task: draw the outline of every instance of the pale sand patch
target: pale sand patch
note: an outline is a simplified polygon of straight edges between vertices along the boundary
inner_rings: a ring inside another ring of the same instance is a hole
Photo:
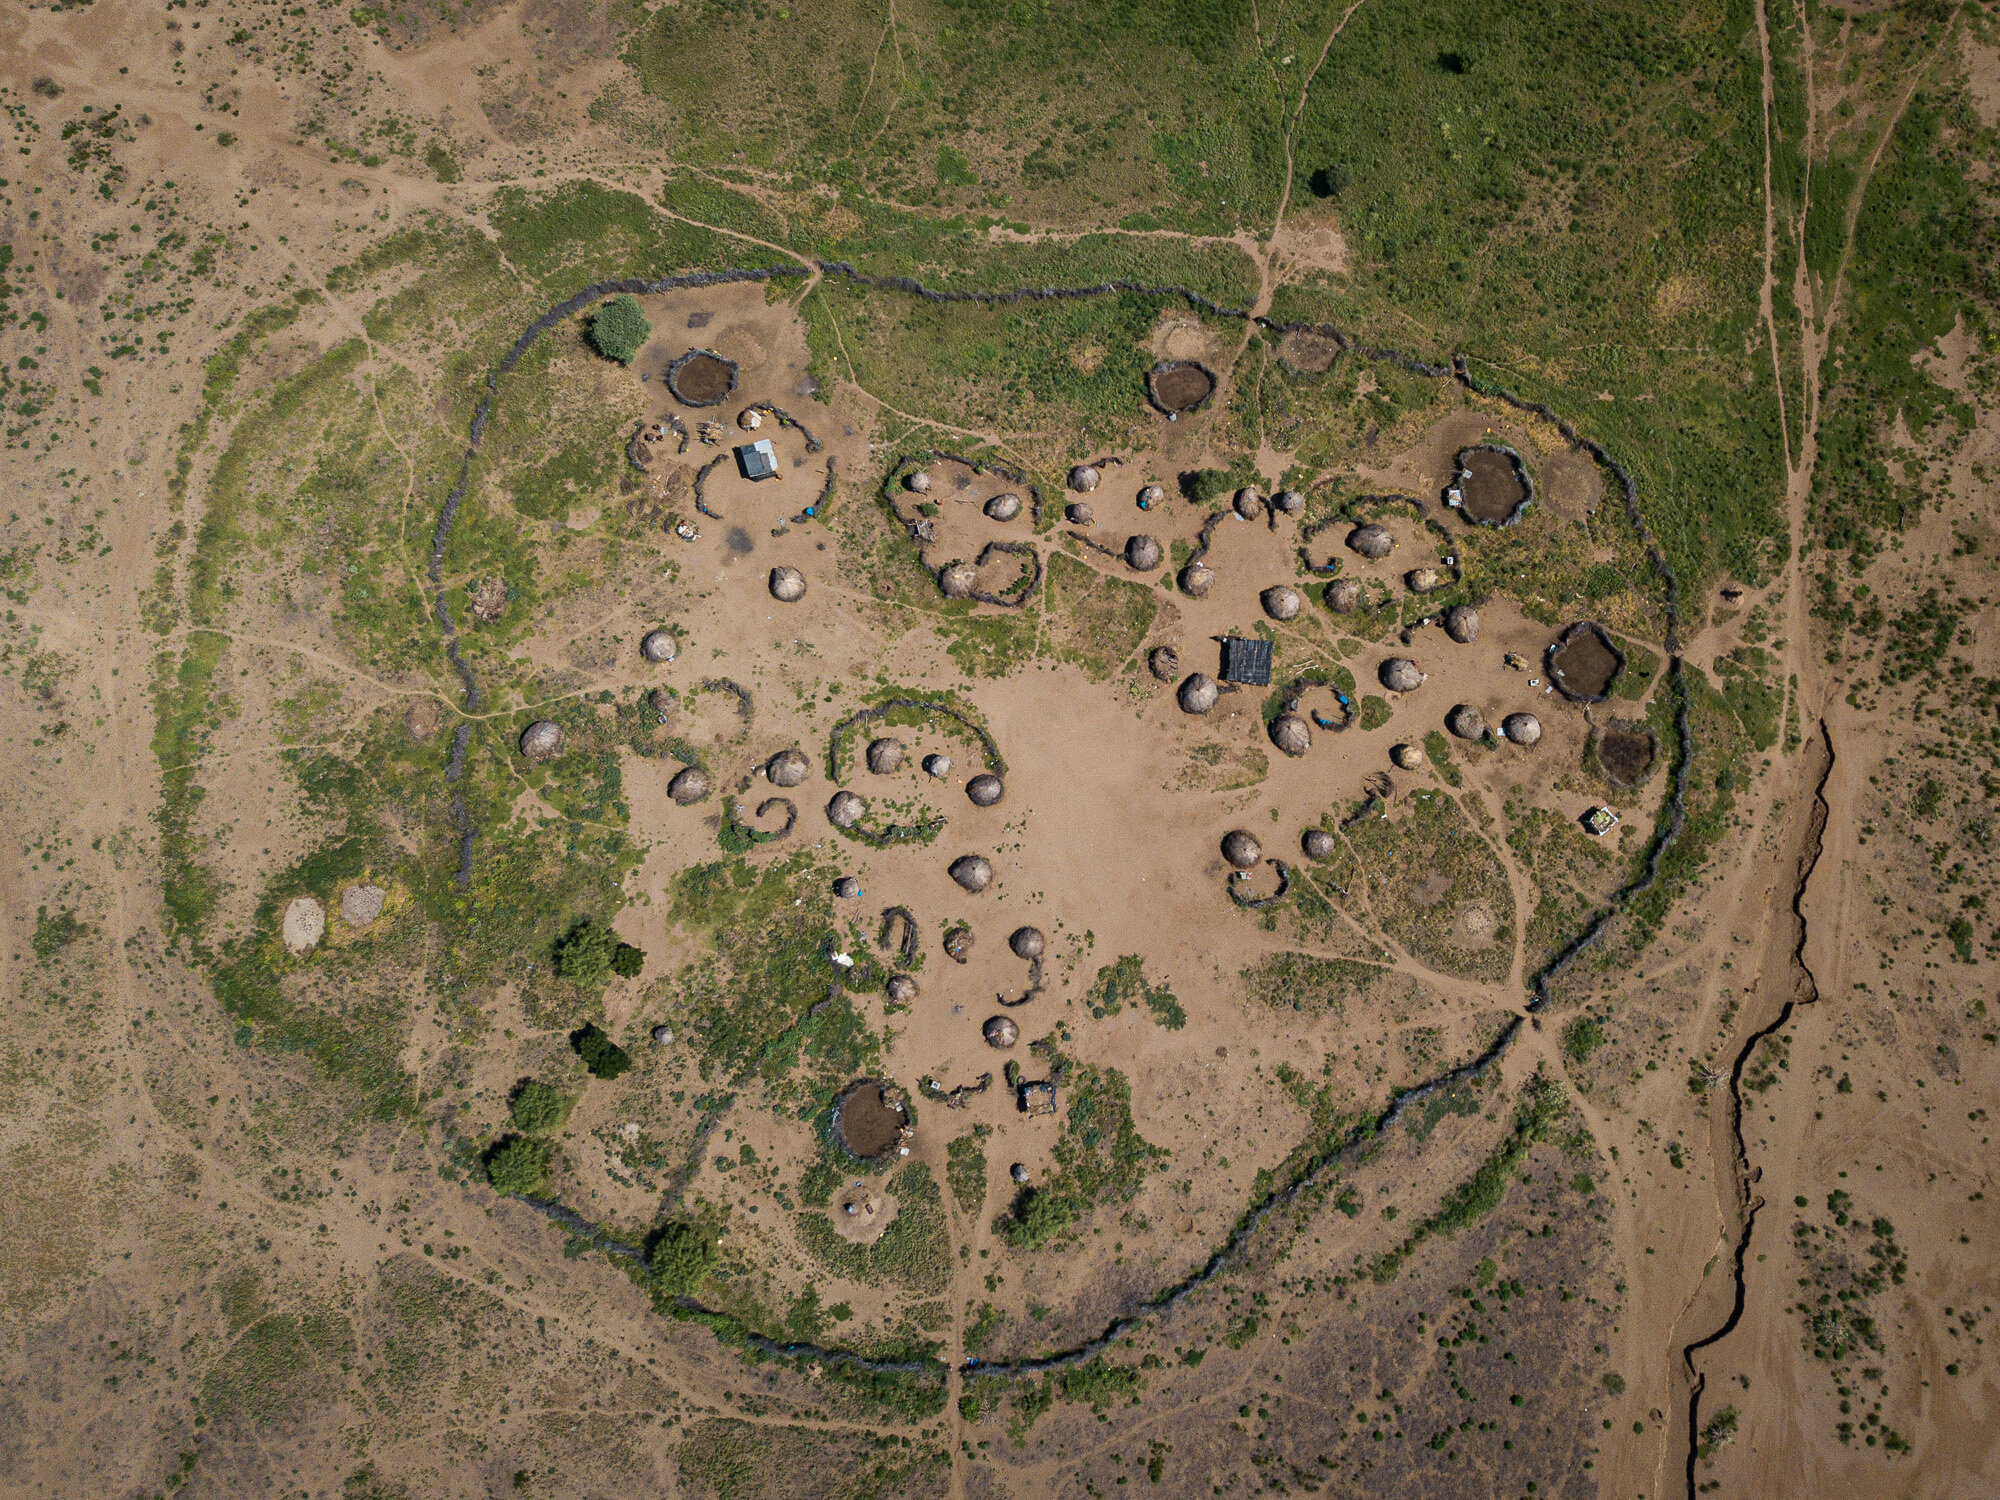
[[[354,885],[345,889],[341,896],[341,915],[348,925],[357,929],[367,927],[380,917],[386,902],[386,893],[381,887],[373,885]]]
[[[1969,34],[1961,33],[1961,56],[1967,71],[1967,92],[1982,125],[1990,129],[2000,124],[2000,47],[1979,42]]]
[[[871,1245],[877,1242],[897,1215],[898,1207],[894,1199],[865,1186],[847,1188],[836,1201],[830,1215],[836,1232],[844,1239],[859,1245]]]
[[[1275,265],[1281,274],[1311,271],[1345,275],[1350,267],[1349,251],[1343,235],[1334,224],[1307,222],[1290,223],[1280,228],[1270,242]]]
[[[296,953],[308,951],[319,943],[324,935],[326,923],[325,909],[317,899],[309,896],[294,898],[285,911],[282,927],[282,935],[287,948]]]

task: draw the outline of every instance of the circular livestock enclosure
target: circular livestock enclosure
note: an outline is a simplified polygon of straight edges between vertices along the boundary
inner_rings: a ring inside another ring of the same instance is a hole
[[[1595,732],[1590,743],[1590,754],[1606,779],[1623,788],[1636,787],[1647,779],[1654,767],[1658,751],[1657,738],[1651,726],[1643,722],[1613,720],[1608,726]]]
[[[739,369],[737,363],[711,350],[696,348],[687,351],[669,365],[666,372],[666,381],[672,394],[685,405],[692,407],[708,407],[721,404],[735,390]]]
[[[894,1152],[910,1122],[908,1109],[901,1092],[874,1079],[863,1079],[849,1086],[834,1105],[834,1131],[846,1151],[858,1160],[871,1161],[882,1159]]]
[[[1194,412],[1207,405],[1218,386],[1217,375],[1199,362],[1180,360],[1157,363],[1147,374],[1148,395],[1153,405],[1164,414],[1175,415]]]
[[[1458,456],[1459,487],[1465,513],[1474,522],[1490,526],[1509,526],[1516,523],[1534,498],[1533,485],[1520,454],[1506,445],[1486,443],[1462,450]]]
[[[1566,697],[1583,702],[1605,702],[1626,660],[1603,627],[1592,621],[1579,621],[1566,628],[1547,650],[1547,668],[1551,681]]]

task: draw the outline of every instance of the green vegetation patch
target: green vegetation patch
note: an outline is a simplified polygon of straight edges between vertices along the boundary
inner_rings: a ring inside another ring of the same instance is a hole
[[[926,1164],[912,1161],[887,1181],[886,1191],[897,1203],[897,1215],[873,1245],[855,1245],[841,1238],[824,1212],[806,1211],[793,1220],[804,1246],[828,1272],[872,1286],[890,1285],[920,1296],[932,1296],[945,1291],[950,1281],[951,1247],[941,1194]]]
[[[1169,1030],[1180,1030],[1186,1023],[1186,1012],[1170,989],[1164,984],[1155,985],[1146,979],[1141,955],[1127,955],[1114,964],[1101,968],[1083,1002],[1098,1019],[1118,1015],[1126,1002],[1143,1003],[1158,1024]]]

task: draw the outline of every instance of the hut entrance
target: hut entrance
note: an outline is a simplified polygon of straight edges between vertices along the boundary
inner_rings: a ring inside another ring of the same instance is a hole
[[[1168,414],[1178,414],[1197,410],[1207,402],[1215,391],[1217,382],[1214,374],[1201,364],[1191,361],[1173,361],[1153,367],[1148,376],[1149,393],[1155,405]]]
[[[1494,446],[1480,446],[1465,451],[1460,457],[1461,472],[1467,476],[1459,481],[1465,512],[1472,519],[1485,525],[1503,525],[1513,520],[1528,500],[1531,493],[1517,456],[1505,449]]]
[[[1623,658],[1600,627],[1590,622],[1580,622],[1567,629],[1549,651],[1548,668],[1555,685],[1568,696],[1587,701],[1601,701],[1607,696],[1624,663]]]
[[[843,1146],[858,1159],[871,1160],[889,1155],[899,1145],[908,1122],[908,1113],[900,1092],[871,1080],[864,1080],[850,1088],[837,1107],[837,1127]]]
[[[671,364],[667,374],[668,384],[674,395],[689,406],[712,406],[721,403],[734,389],[737,376],[736,364],[706,350],[691,350]]]

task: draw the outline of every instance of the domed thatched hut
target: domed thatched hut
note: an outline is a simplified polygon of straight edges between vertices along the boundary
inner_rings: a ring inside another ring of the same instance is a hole
[[[1379,679],[1384,687],[1392,691],[1403,693],[1414,691],[1424,683],[1426,676],[1411,659],[1392,657],[1383,662],[1379,671]]]
[[[938,576],[941,589],[947,598],[958,599],[970,598],[977,585],[977,569],[971,562],[958,561],[943,569]]]
[[[669,795],[676,804],[686,806],[698,803],[708,796],[710,788],[708,776],[699,766],[686,766],[671,779],[668,787]]]
[[[1124,551],[1125,559],[1131,568],[1140,572],[1149,572],[1161,565],[1163,550],[1157,539],[1140,533],[1129,538]]]
[[[982,1034],[988,1045],[997,1049],[1006,1049],[1015,1046],[1019,1037],[1019,1027],[1010,1017],[994,1016],[984,1023]]]
[[[976,775],[969,780],[966,790],[969,799],[975,806],[990,807],[1001,801],[1004,794],[1004,784],[999,776],[989,772]]]
[[[551,758],[560,752],[562,744],[562,733],[560,727],[550,721],[542,720],[530,724],[522,733],[519,743],[521,753],[530,760],[543,761]]]
[[[763,418],[761,413],[753,407],[744,409],[737,418],[737,424],[743,431],[754,431],[761,428]]]
[[[985,503],[984,512],[987,517],[998,522],[1011,522],[1021,514],[1022,502],[1019,495],[1010,492],[994,496]]]
[[[1024,1184],[1028,1182],[1030,1175],[1027,1165],[1022,1162],[1015,1162],[1010,1167],[1010,1174],[1011,1180],[1018,1184]]]
[[[1171,682],[1178,676],[1180,663],[1177,651],[1170,645],[1163,645],[1155,648],[1149,655],[1148,664],[1152,675],[1160,682]]]
[[[1360,606],[1363,592],[1361,584],[1353,579],[1335,579],[1326,586],[1324,597],[1328,607],[1338,614],[1354,613]]]
[[[893,1002],[900,1004],[910,1004],[918,998],[920,991],[917,981],[907,974],[894,974],[888,979],[885,987],[888,998]]]
[[[1444,576],[1440,570],[1434,567],[1425,566],[1411,570],[1405,576],[1405,584],[1411,592],[1421,595],[1436,591],[1444,582]]]
[[[909,490],[920,495],[927,494],[932,486],[931,477],[927,471],[918,470],[910,474],[905,481]]]
[[[1347,545],[1360,556],[1373,560],[1379,560],[1387,557],[1394,548],[1394,538],[1387,528],[1379,524],[1370,522],[1359,526],[1347,537]]]
[[[993,873],[991,864],[985,857],[973,854],[966,854],[953,861],[949,868],[950,877],[967,892],[976,893],[983,891],[991,884]]]
[[[1455,605],[1445,612],[1443,623],[1448,636],[1454,641],[1463,644],[1471,643],[1479,637],[1480,622],[1477,610],[1468,605]]]
[[[968,927],[958,926],[947,932],[943,941],[943,948],[948,957],[961,964],[966,962],[975,942],[974,935]]]
[[[1083,502],[1076,502],[1068,505],[1065,511],[1066,518],[1071,524],[1086,527],[1094,525],[1094,511],[1092,506]]]
[[[1080,465],[1071,470],[1069,477],[1069,484],[1076,493],[1089,493],[1095,490],[1100,482],[1101,476],[1097,468],[1089,465]]]
[[[672,662],[677,658],[678,642],[671,633],[663,629],[657,629],[647,633],[641,643],[641,654],[646,661],[657,664]]]
[[[1487,733],[1483,717],[1477,708],[1469,704],[1461,703],[1454,706],[1446,715],[1445,724],[1448,731],[1456,737],[1469,740],[1482,738]]]
[[[1295,516],[1301,513],[1305,504],[1305,496],[1295,489],[1285,489],[1277,492],[1273,497],[1271,503],[1280,513],[1290,516]]]
[[[1506,716],[1502,723],[1502,734],[1511,742],[1526,748],[1537,744],[1542,735],[1542,729],[1537,717],[1530,713],[1518,712]]]
[[[953,767],[953,763],[950,757],[941,753],[934,753],[924,758],[923,768],[927,774],[936,779],[943,779],[949,775]]]
[[[850,790],[840,790],[830,800],[827,807],[827,818],[837,828],[850,829],[857,825],[865,813],[866,808],[864,800]]]
[[[1294,757],[1302,755],[1311,747],[1311,732],[1305,720],[1296,714],[1285,714],[1278,717],[1270,726],[1271,741],[1284,753]]]
[[[858,878],[851,876],[841,876],[833,883],[833,894],[837,899],[853,899],[862,895],[862,885]]]
[[[1213,584],[1214,572],[1204,562],[1197,560],[1188,563],[1179,573],[1179,584],[1183,592],[1193,599],[1206,598]]]
[[[1244,830],[1238,829],[1226,834],[1221,843],[1221,852],[1226,861],[1236,869],[1245,870],[1255,867],[1262,858],[1261,845],[1255,836]]]
[[[780,566],[772,570],[769,579],[769,590],[773,598],[785,603],[794,603],[803,598],[807,590],[806,580],[799,570],[790,566]]]
[[[1192,714],[1206,714],[1214,708],[1219,698],[1220,691],[1216,682],[1205,674],[1197,672],[1189,676],[1182,684],[1178,692],[1178,702],[1183,711]]]
[[[871,742],[866,751],[866,762],[869,770],[876,774],[889,774],[900,768],[905,758],[906,748],[903,742],[892,737],[880,737]]]
[[[1245,487],[1236,491],[1233,500],[1233,508],[1236,515],[1245,520],[1255,519],[1265,505],[1264,499],[1255,488]]]
[[[1138,499],[1142,509],[1148,509],[1162,502],[1165,497],[1165,490],[1158,484],[1149,484],[1141,488]]]
[[[1024,960],[1032,961],[1041,958],[1045,950],[1045,937],[1041,930],[1032,926],[1022,926],[1014,931],[1009,940],[1010,947],[1016,956]]]
[[[1399,768],[1408,771],[1415,771],[1423,766],[1425,759],[1424,751],[1415,744],[1404,742],[1394,746],[1391,751],[1392,762]]]
[[[665,688],[655,688],[648,696],[648,701],[658,717],[658,723],[667,724],[674,701],[672,694]]]
[[[1323,861],[1331,857],[1336,849],[1336,842],[1332,834],[1321,828],[1313,828],[1305,831],[1301,841],[1302,852],[1309,858],[1315,861]]]
[[[793,788],[802,784],[810,772],[810,761],[797,747],[776,753],[766,764],[766,776],[772,785],[783,788]]]
[[[1289,621],[1296,618],[1301,608],[1301,597],[1295,589],[1284,585],[1278,585],[1265,589],[1260,596],[1260,601],[1265,612],[1274,620]]]

